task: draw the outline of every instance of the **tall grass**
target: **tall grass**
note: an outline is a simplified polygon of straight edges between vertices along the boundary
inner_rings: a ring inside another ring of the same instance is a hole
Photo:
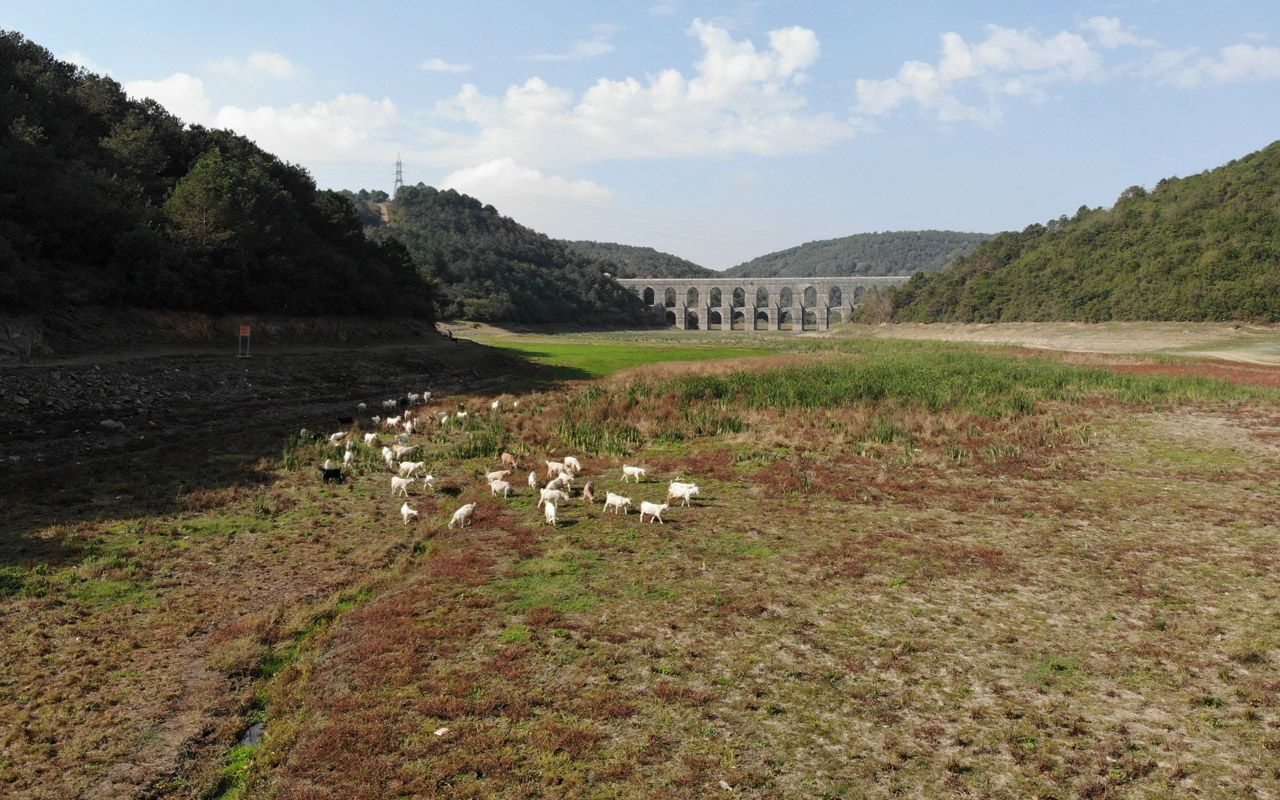
[[[754,408],[821,408],[860,404],[922,407],[932,412],[964,410],[996,418],[1033,413],[1038,402],[1046,400],[1077,402],[1087,397],[1105,397],[1125,404],[1150,405],[1194,400],[1239,402],[1277,398],[1276,391],[1233,384],[1219,379],[1123,374],[1109,370],[1068,364],[1048,357],[1022,357],[930,343],[922,348],[894,342],[891,346],[874,346],[857,358],[835,355],[827,362],[815,362],[763,372],[737,372],[724,375],[687,375],[673,378],[661,385],[632,391],[632,395],[675,394],[684,404],[713,402]]]

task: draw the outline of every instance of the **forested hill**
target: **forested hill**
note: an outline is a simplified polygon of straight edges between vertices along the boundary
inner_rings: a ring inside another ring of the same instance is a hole
[[[319,191],[305,170],[285,163],[232,132],[185,126],[154,101],[130,101],[115,81],[61,61],[17,33],[0,31],[0,206],[0,308],[28,310],[94,304],[225,312],[257,311],[307,315],[328,313],[431,316],[431,287],[419,277],[402,246],[367,240],[348,200],[335,192]]]
[[[440,314],[446,318],[533,323],[635,324],[649,321],[637,296],[605,276],[608,267],[499,214],[494,207],[452,190],[439,191],[424,184],[400,188],[391,206],[390,225],[371,228],[371,235],[377,240],[396,239],[406,247],[421,271],[437,283],[441,297]]]
[[[1280,141],[1220,168],[1182,179],[1164,179],[1150,192],[1135,186],[1124,191],[1111,209],[1079,209],[1075,215],[994,238],[941,274],[918,275],[892,296],[892,318],[906,321],[1103,320],[1212,320],[1241,319],[1280,320]]]
[[[887,276],[940,270],[957,257],[969,252],[980,243],[990,238],[989,234],[925,230],[858,234],[840,238],[811,242],[759,257],[726,270],[723,275],[739,277]]]
[[[612,265],[615,277],[692,278],[718,277],[721,273],[674,255],[646,247],[590,241],[565,241],[564,244],[574,251],[589,258]]]

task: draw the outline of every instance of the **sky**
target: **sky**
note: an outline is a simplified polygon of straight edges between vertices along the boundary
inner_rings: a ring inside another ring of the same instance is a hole
[[[233,129],[312,174],[321,188],[392,190],[397,157],[407,183],[457,189],[550,236],[650,246],[718,269],[808,241],[873,231],[931,229],[997,232],[1072,214],[1081,206],[1109,206],[1124,189],[1219,166],[1280,139],[1280,2],[1145,0],[1040,3],[987,1],[812,2],[805,0],[594,2],[238,2],[7,2],[0,2],[0,28],[19,32],[62,58],[116,79],[134,97],[153,97],[186,122]]]

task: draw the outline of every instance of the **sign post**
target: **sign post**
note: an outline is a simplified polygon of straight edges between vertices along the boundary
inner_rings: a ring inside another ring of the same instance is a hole
[[[247,324],[241,324],[239,327],[238,344],[238,357],[245,358],[250,357],[250,348],[251,326]]]

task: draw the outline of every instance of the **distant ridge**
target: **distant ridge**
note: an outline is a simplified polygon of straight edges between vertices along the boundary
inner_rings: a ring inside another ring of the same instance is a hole
[[[930,230],[854,234],[840,238],[810,242],[759,257],[728,269],[722,274],[732,277],[831,277],[909,275],[917,272],[941,270],[954,259],[971,251],[981,243],[991,238],[991,234]]]
[[[1150,192],[1139,186],[1128,187],[1110,209],[1081,207],[1075,214],[994,237],[942,273],[917,276],[892,294],[891,318],[897,321],[1008,321],[1203,320],[1254,319],[1280,321],[1280,141],[1218,168],[1188,177],[1163,179]]]
[[[658,278],[692,278],[715,277],[722,273],[715,271],[674,255],[646,247],[590,241],[564,241],[563,244],[581,255],[612,266],[615,277]]]

